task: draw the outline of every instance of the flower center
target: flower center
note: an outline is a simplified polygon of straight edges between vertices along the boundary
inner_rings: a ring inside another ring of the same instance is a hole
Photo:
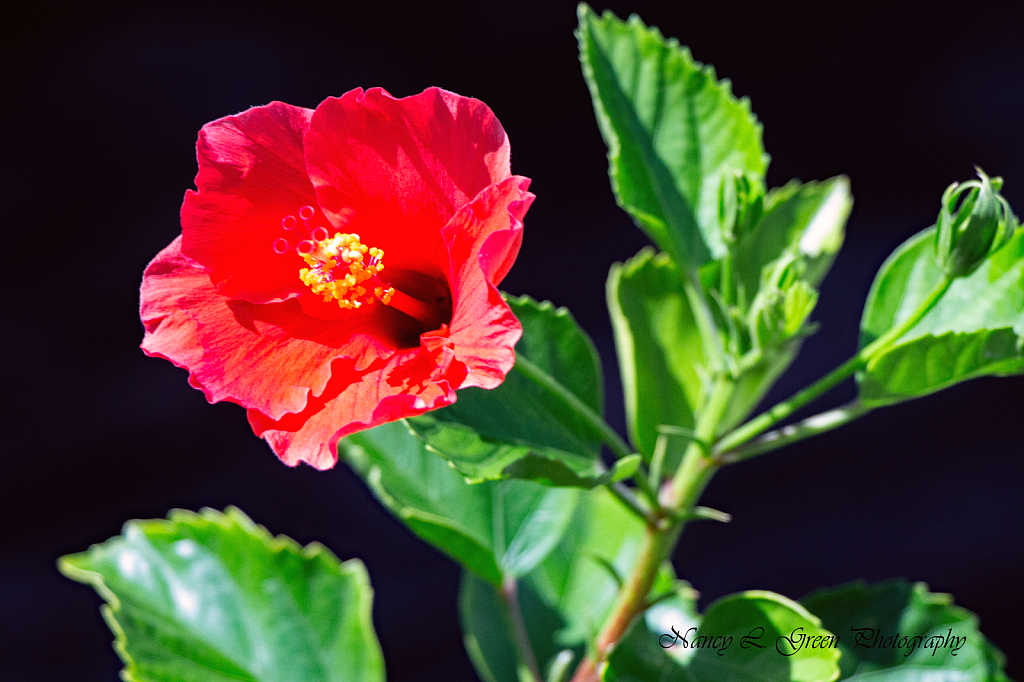
[[[301,241],[297,250],[309,267],[299,269],[299,277],[315,294],[323,296],[325,302],[335,301],[343,309],[358,309],[379,301],[421,322],[430,330],[439,328],[445,321],[443,312],[437,307],[410,296],[381,280],[378,276],[384,269],[382,249],[362,244],[359,234],[335,233],[333,237],[327,237],[324,228],[317,228],[312,239]]]
[[[376,247],[370,248],[360,242],[359,234],[336,233],[333,237],[305,243],[308,250],[300,251],[300,255],[310,267],[300,269],[299,277],[315,294],[322,295],[325,302],[336,301],[342,309],[357,309],[376,300],[388,305],[395,292],[394,288],[382,283],[377,276],[383,269],[383,252]]]

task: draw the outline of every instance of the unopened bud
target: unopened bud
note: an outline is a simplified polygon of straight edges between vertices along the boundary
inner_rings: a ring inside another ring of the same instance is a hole
[[[787,254],[768,265],[763,269],[760,289],[752,302],[748,317],[748,326],[753,344],[759,348],[776,346],[807,331],[805,324],[818,299],[818,291],[805,280],[806,263],[794,254]]]
[[[990,178],[982,171],[976,168],[979,179],[950,185],[943,194],[941,210],[937,222],[936,243],[936,256],[941,267],[949,278],[967,277],[983,263],[987,256],[1005,244],[1016,230],[1019,224],[1008,203],[999,193],[1002,185],[1002,178]]]
[[[718,209],[718,217],[722,238],[727,244],[734,243],[745,234],[751,231],[760,219],[763,209],[764,191],[759,181],[751,179],[741,171],[733,170],[732,172],[726,171],[719,186]]]

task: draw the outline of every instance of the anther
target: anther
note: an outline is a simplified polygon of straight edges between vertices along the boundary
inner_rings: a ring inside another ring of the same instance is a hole
[[[309,267],[299,269],[299,278],[314,294],[323,296],[325,302],[335,301],[343,309],[358,309],[378,301],[412,317],[432,329],[439,327],[443,321],[436,307],[412,297],[383,282],[378,276],[382,271],[384,254],[381,249],[361,244],[359,235],[338,233],[328,238],[326,228],[316,228],[312,235],[317,241],[305,240],[299,243],[298,252]]]

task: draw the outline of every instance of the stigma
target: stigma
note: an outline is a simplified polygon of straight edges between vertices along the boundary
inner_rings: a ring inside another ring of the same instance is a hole
[[[300,269],[299,277],[315,294],[323,296],[325,302],[335,301],[343,309],[358,309],[379,300],[387,306],[395,294],[395,289],[381,281],[377,276],[383,269],[383,251],[375,247],[368,247],[361,242],[358,234],[335,233],[333,237],[305,241],[300,244],[299,254],[309,267]]]

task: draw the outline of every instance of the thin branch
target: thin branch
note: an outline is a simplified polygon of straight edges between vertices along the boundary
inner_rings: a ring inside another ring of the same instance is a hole
[[[605,484],[606,489],[629,511],[635,515],[646,524],[652,520],[648,509],[639,502],[632,490],[631,490],[620,482]]]
[[[518,599],[516,581],[512,579],[507,579],[503,582],[500,593],[507,607],[513,628],[516,650],[520,661],[529,672],[532,682],[543,682],[535,655],[530,644],[526,627]]]
[[[935,305],[947,291],[953,280],[945,277],[915,311],[898,326],[890,330],[863,348],[858,353],[821,379],[800,391],[792,397],[778,404],[742,425],[722,438],[718,445],[720,451],[734,450],[819,397],[868,364],[873,357],[882,352],[917,324]]]
[[[843,406],[807,418],[799,422],[763,434],[756,439],[732,449],[716,452],[715,459],[722,464],[729,464],[748,459],[777,449],[838,427],[856,419],[874,409],[864,405],[855,400]]]

